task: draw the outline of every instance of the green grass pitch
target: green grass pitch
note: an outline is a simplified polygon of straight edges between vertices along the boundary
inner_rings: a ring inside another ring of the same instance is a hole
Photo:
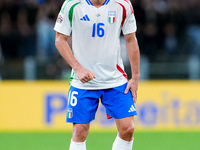
[[[68,150],[71,137],[71,133],[67,132],[60,132],[40,133],[36,132],[36,133],[32,132],[28,133],[6,133],[0,132],[0,150]],[[134,143],[133,150],[200,150],[200,132],[136,132],[134,135]],[[87,150],[111,150],[112,144],[117,134],[113,132],[90,132],[87,141]]]

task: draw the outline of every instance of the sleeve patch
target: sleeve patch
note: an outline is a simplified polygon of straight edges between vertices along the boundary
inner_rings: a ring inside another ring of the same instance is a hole
[[[62,24],[63,21],[63,17],[60,15],[59,15],[56,22]]]

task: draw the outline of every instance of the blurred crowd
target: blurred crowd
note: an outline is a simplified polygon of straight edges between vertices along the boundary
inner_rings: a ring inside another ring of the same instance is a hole
[[[165,58],[171,58],[171,56],[175,56],[179,55],[195,53],[193,48],[191,50],[190,44],[195,45],[200,43],[196,41],[189,41],[193,38],[198,38],[199,41],[200,33],[199,35],[200,27],[200,0],[132,0],[138,25],[138,35],[141,51],[141,53],[150,59],[150,61],[161,61]]]
[[[54,34],[53,27],[62,2],[63,0],[59,2],[59,0],[16,0],[18,1],[12,0],[1,0],[0,3],[0,41],[2,49],[3,54],[5,58],[23,57],[31,55],[45,56],[49,56],[54,55],[55,51],[54,40]]]
[[[141,54],[144,58],[148,59],[149,62],[171,61],[182,56],[200,56],[200,0],[131,0],[133,5],[138,27],[137,36],[140,48]],[[58,13],[64,0],[0,0],[0,51],[5,59],[22,58],[33,56],[41,60],[58,57],[58,53],[55,47],[54,42],[55,33],[53,29]]]

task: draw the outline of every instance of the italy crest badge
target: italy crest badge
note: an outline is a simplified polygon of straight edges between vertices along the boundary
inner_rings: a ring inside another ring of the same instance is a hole
[[[73,113],[72,108],[68,108],[67,112],[67,116],[68,118],[72,118],[73,117]]]
[[[115,22],[116,16],[116,11],[108,11],[108,22],[112,24]]]

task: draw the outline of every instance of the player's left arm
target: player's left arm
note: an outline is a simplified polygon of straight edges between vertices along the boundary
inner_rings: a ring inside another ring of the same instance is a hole
[[[126,42],[126,46],[130,62],[132,75],[131,79],[129,80],[127,86],[125,90],[125,92],[126,94],[129,90],[130,88],[135,104],[137,100],[137,93],[138,85],[140,74],[139,69],[140,59],[140,55],[139,48],[137,40],[135,33],[131,33],[129,34],[124,35]]]

